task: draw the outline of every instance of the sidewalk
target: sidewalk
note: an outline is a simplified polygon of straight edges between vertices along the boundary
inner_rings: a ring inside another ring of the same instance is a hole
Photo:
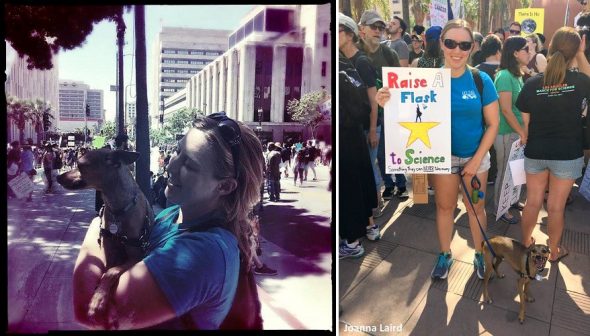
[[[414,205],[411,198],[403,202],[394,198],[386,205],[383,216],[375,220],[381,227],[382,239],[377,242],[363,240],[366,253],[362,258],[339,260],[339,293],[341,312],[338,327],[341,335],[384,335],[389,334],[412,335],[590,335],[590,227],[587,222],[590,217],[590,203],[577,193],[577,184],[573,191],[574,203],[566,207],[566,224],[561,243],[571,251],[557,266],[548,262],[544,280],[531,283],[530,290],[536,301],[526,304],[526,316],[523,326],[518,321],[519,298],[516,288],[517,276],[506,263],[501,264],[500,269],[507,276],[503,279],[491,279],[489,286],[490,295],[494,301],[492,305],[481,303],[482,281],[475,276],[473,265],[473,246],[466,213],[462,201],[456,212],[456,222],[451,245],[455,261],[446,280],[432,281],[430,274],[439,250],[435,221],[434,197],[430,196],[428,205]],[[488,236],[502,235],[520,239],[520,224],[514,225],[498,222],[491,216],[493,187],[489,185],[486,197],[488,217]],[[547,213],[542,209],[533,235],[538,243],[545,243],[547,236]]]
[[[73,316],[71,282],[73,267],[88,226],[94,215],[94,190],[67,191],[58,184],[54,185],[54,193],[44,195],[44,185],[41,178],[42,170],[36,177],[33,202],[28,203],[23,200],[10,199],[7,206],[8,214],[7,238],[8,242],[8,331],[23,333],[44,333],[50,330],[85,330],[83,326],[76,323]],[[261,217],[262,235],[263,261],[280,272],[277,276],[271,277],[256,276],[262,305],[262,315],[265,329],[331,329],[332,325],[331,247],[330,243],[323,249],[328,251],[329,256],[318,253],[318,258],[306,259],[296,255],[276,244],[277,236],[273,234],[273,242],[265,238],[265,227],[283,225],[288,222],[278,209],[291,210],[303,215],[297,219],[310,218],[329,228],[329,210],[322,210],[318,216],[306,214],[313,211],[301,207],[312,201],[318,201],[313,192],[322,190],[329,195],[323,206],[331,207],[331,198],[325,188],[327,184],[327,174],[318,169],[318,180],[314,186],[291,192],[289,186],[284,186],[284,203],[269,204],[265,201],[265,208]],[[290,199],[290,193],[304,200]],[[301,225],[310,223],[302,220]]]

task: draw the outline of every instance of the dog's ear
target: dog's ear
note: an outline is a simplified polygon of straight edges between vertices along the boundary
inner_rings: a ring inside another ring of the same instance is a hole
[[[119,164],[124,163],[122,164],[128,165],[134,162],[139,158],[140,154],[141,153],[131,151],[119,150],[115,150],[110,153],[109,158],[111,162],[111,164]]]

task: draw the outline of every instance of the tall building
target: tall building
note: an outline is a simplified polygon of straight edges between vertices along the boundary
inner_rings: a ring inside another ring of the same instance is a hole
[[[59,96],[60,106],[58,119],[59,121],[59,129],[62,133],[75,131],[77,129],[84,129],[87,124],[89,130],[99,129],[104,121],[104,94],[102,90],[96,90],[90,89],[88,85],[80,81],[60,80],[59,89]],[[88,113],[85,107],[88,106]]]
[[[31,70],[27,69],[27,63],[25,58],[21,58],[7,42],[6,47],[7,77],[5,85],[5,92],[7,97],[12,96],[22,100],[29,100],[34,102],[38,100],[46,102],[46,106],[52,108],[51,111],[54,117],[50,131],[54,131],[59,126],[58,122],[57,113],[59,109],[59,80],[58,59],[56,55],[53,55],[53,61],[54,67],[50,70],[43,71],[35,69]],[[43,140],[43,130],[42,125],[33,125],[30,121],[25,124],[24,137],[25,140],[31,138],[36,145]],[[7,141],[10,142],[19,139],[19,131],[14,121],[7,119]]]
[[[135,100],[130,102],[126,102],[125,115],[125,125],[127,125],[128,129],[128,135],[131,139],[135,139],[136,138],[135,134],[136,116],[136,104]]]
[[[164,107],[164,100],[184,88],[188,80],[212,61],[227,50],[227,38],[230,32],[225,30],[217,30],[170,27],[162,27],[162,31],[158,35],[153,48],[154,62],[153,68],[154,84],[150,98],[151,106],[150,115],[152,119],[152,125],[159,125],[163,121]]]
[[[294,142],[310,138],[311,134],[299,123],[293,121],[287,110],[287,102],[292,99],[299,99],[306,93],[322,90],[331,92],[331,58],[330,4],[323,5],[306,5],[258,6],[245,16],[239,27],[230,34],[228,44],[230,49],[206,66],[187,83],[185,93],[180,92],[175,99],[179,104],[191,108],[197,108],[207,113],[225,111],[231,117],[241,121],[257,131],[260,138],[264,141]],[[319,129],[318,139],[331,142],[331,122],[325,122]],[[164,104],[170,106],[176,102],[169,98]],[[182,94],[186,99],[182,101]]]

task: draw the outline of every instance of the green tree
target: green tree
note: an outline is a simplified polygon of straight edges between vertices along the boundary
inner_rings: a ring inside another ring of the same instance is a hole
[[[151,129],[150,132],[150,139],[152,143],[152,147],[161,146],[172,143],[175,141],[172,135],[172,134],[169,133],[167,129],[163,128],[159,128],[155,129]]]
[[[194,108],[190,109],[185,107],[178,110],[174,112],[171,116],[166,119],[164,123],[164,127],[173,137],[177,134],[184,134],[192,124],[192,121],[196,119],[197,116],[205,116],[199,109]]]
[[[107,141],[111,139],[115,138],[116,134],[117,134],[116,130],[116,126],[114,122],[112,121],[105,121],[102,126],[100,130],[101,133],[102,131],[102,136],[106,137]]]
[[[18,99],[19,98],[11,96],[7,98],[7,118],[14,122],[19,131],[19,141],[21,144],[24,143],[24,132],[27,122],[31,122],[32,123],[35,117],[32,111],[33,107],[30,101]]]
[[[324,121],[330,120],[330,115],[325,113],[321,113],[318,105],[327,100],[326,93],[321,90],[305,94],[300,100],[294,99],[287,102],[287,112],[291,115],[292,119],[309,128],[312,138],[316,138],[316,128]]]

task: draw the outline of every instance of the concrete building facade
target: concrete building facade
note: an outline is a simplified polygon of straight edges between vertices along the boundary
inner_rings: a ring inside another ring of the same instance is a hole
[[[160,125],[164,118],[164,100],[184,88],[189,79],[196,74],[212,61],[224,53],[227,49],[229,30],[217,30],[171,27],[162,27],[162,31],[158,35],[152,51],[154,61],[153,68],[154,83],[150,96],[150,114],[152,125]]]
[[[55,119],[51,119],[52,125],[49,131],[54,131],[59,125],[57,114],[59,107],[59,74],[58,59],[56,55],[53,56],[53,61],[54,67],[50,70],[43,71],[35,69],[31,70],[27,69],[27,63],[25,58],[19,57],[17,53],[6,42],[7,54],[7,78],[5,84],[5,93],[7,98],[11,96],[23,100],[29,100],[34,102],[37,100],[44,101],[47,107],[51,107],[51,112]],[[31,138],[35,144],[40,143],[43,139],[42,125],[36,126],[28,121],[25,126],[24,135],[24,140]],[[7,141],[10,142],[19,139],[19,131],[14,121],[7,119]]]
[[[96,90],[90,89],[88,85],[80,81],[60,80],[59,89],[59,98],[60,106],[58,118],[59,131],[63,133],[68,132],[72,132],[76,129],[84,129],[86,124],[90,130],[100,129],[105,118],[104,111],[104,94],[102,90]],[[89,114],[86,113],[86,104],[89,108]]]
[[[263,142],[273,141],[286,142],[302,141],[311,137],[307,129],[297,122],[293,121],[287,111],[287,102],[292,99],[300,99],[304,94],[319,90],[331,91],[331,58],[330,4],[321,5],[263,6],[255,7],[242,21],[240,26],[229,35],[228,50],[187,81],[184,106],[199,109],[207,114],[224,110],[230,117],[242,121],[256,131]],[[320,127],[318,138],[331,143],[331,123],[327,122]],[[181,100],[182,92],[176,100]]]

